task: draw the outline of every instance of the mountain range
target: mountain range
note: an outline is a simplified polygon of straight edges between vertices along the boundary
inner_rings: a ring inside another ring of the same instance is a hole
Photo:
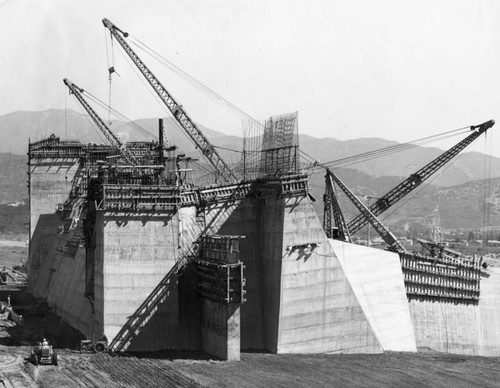
[[[0,131],[3,135],[0,144],[0,153],[26,154],[28,143],[54,134],[64,139],[77,139],[84,143],[106,143],[105,138],[95,127],[87,116],[71,110],[58,110],[54,109],[40,112],[15,112],[0,116]],[[405,177],[411,174],[445,151],[436,148],[415,146],[402,152],[350,165],[348,167],[365,173],[375,178],[391,176]],[[332,138],[317,138],[307,135],[300,135],[300,149],[323,163],[388,147],[394,147],[399,143],[379,138],[365,138],[343,141]],[[451,186],[483,178],[484,155],[477,152],[464,152],[446,167],[446,174],[437,174],[432,183],[439,186]],[[140,140],[150,140],[158,135],[158,119],[138,119],[132,125],[121,121],[113,121],[109,128],[123,141]],[[242,137],[226,135],[200,125],[203,132],[213,144],[220,147],[220,154],[229,162],[236,161],[240,154],[223,149],[241,150],[243,142]],[[176,124],[172,118],[167,118],[164,122],[169,141],[191,156],[199,156],[194,150],[194,146],[184,133]],[[491,168],[494,177],[500,175],[500,158],[491,157]],[[143,135],[146,131],[148,139]]]
[[[433,213],[438,207],[443,227],[480,227],[485,220],[484,203],[485,197],[490,211],[489,224],[500,225],[500,158],[491,157],[491,180],[483,181],[484,155],[476,152],[464,152],[452,162],[427,185],[404,206],[396,206],[397,211],[393,211],[389,223],[401,227],[405,220],[422,218]],[[105,143],[105,138],[95,127],[87,116],[74,111],[54,109],[40,112],[15,112],[0,116],[0,131],[2,138],[0,145],[0,204],[11,203],[28,197],[26,168],[28,143],[54,134],[64,139],[77,139],[84,143]],[[357,194],[380,197],[402,180],[445,151],[436,148],[416,146],[408,150],[384,157],[351,164],[335,170],[348,186]],[[333,161],[379,149],[397,146],[396,142],[378,138],[366,138],[343,141],[332,138],[319,139],[308,135],[299,135],[300,149],[321,162]],[[150,140],[157,137],[158,119],[141,119],[132,124],[114,120],[109,126],[122,141],[141,140]],[[241,150],[243,141],[241,137],[227,135],[199,125],[203,132],[214,145],[218,146],[222,157],[229,162],[236,162],[240,154],[228,150]],[[197,154],[192,143],[171,118],[166,118],[164,124],[170,143],[176,145],[188,155],[201,157]],[[311,192],[318,200],[315,204],[318,214],[322,212],[322,195],[324,191],[323,174],[315,174],[311,180]],[[346,203],[347,218],[354,213]]]

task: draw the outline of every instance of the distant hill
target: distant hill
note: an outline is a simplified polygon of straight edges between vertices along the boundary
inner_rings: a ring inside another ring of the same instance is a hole
[[[441,221],[442,228],[451,228],[478,229],[485,225],[492,226],[500,226],[500,178],[495,178],[489,181],[480,180],[468,182],[464,184],[456,186],[444,188],[440,187],[433,187],[422,191],[413,199],[409,201],[394,214],[394,219],[398,219],[401,222],[420,219],[420,217],[432,215],[438,210]]]
[[[433,185],[422,185],[378,217],[395,232],[401,233],[416,225],[428,228],[434,217],[439,217],[442,229],[478,229],[484,226],[500,226],[500,178],[494,178],[489,181],[478,180],[455,186],[446,188]],[[373,178],[357,170],[341,169],[335,172],[356,195],[366,203],[372,198],[379,198],[404,179],[404,177],[389,177]],[[323,210],[324,176],[317,174],[311,178],[311,193],[316,200],[313,204],[318,215],[322,218]],[[340,192],[340,203],[347,222],[359,213],[346,197]],[[487,204],[485,208],[485,198]]]
[[[23,200],[25,201],[20,201],[9,204],[0,204],[0,235],[13,234],[19,235],[20,234],[28,234],[29,212],[29,206],[27,200]]]
[[[28,159],[26,155],[16,155],[9,153],[0,153],[0,204],[11,203],[28,198],[28,190],[27,186],[28,178],[27,171],[28,173],[27,165]]]
[[[394,176],[407,177],[421,168],[444,152],[443,150],[437,148],[417,146],[405,151],[360,163],[350,165],[349,168],[358,170],[366,173],[373,177]],[[399,143],[378,138],[362,138],[353,140],[341,141],[331,138],[318,139],[307,135],[300,135],[300,148],[320,161],[325,162],[344,158],[396,145]],[[483,178],[484,162],[485,155],[477,152],[462,152],[441,170],[445,173],[438,173],[432,177],[432,184],[440,186],[452,186]],[[500,158],[491,157],[491,169],[493,176],[500,176]],[[452,142],[453,145],[459,142],[462,138],[458,138]]]
[[[489,209],[489,225],[500,225],[500,176],[487,184],[479,179],[485,158],[480,153],[465,153],[430,185],[425,185],[395,207],[396,211],[390,210],[390,217],[381,217],[387,224],[402,231],[408,223],[427,223],[437,207],[444,228],[479,228],[484,224],[483,200],[486,186]],[[0,232],[8,232],[9,227],[15,232],[23,229],[29,206],[6,206],[28,197],[26,155],[28,142],[43,138],[53,133],[63,138],[78,139],[83,143],[104,142],[86,116],[70,110],[50,110],[42,112],[16,112],[0,117],[0,130],[3,135],[0,147],[0,180],[0,206]],[[336,170],[341,179],[357,194],[379,197],[443,151],[435,148],[416,147],[410,151],[383,159],[367,162]],[[342,141],[331,138],[319,139],[306,135],[301,135],[300,140],[301,149],[323,162],[337,159],[393,145],[397,143],[381,139],[362,139]],[[197,155],[191,142],[171,119],[166,119],[165,126],[170,142],[190,155]],[[242,139],[236,136],[228,136],[202,126],[205,135],[216,145],[230,149],[241,149]],[[322,198],[324,191],[324,174],[320,172],[311,177],[311,192],[317,201],[313,204],[321,218],[323,209]],[[146,139],[123,122],[113,121],[112,130],[125,141]],[[157,119],[143,119],[136,122],[156,137],[158,125]],[[346,218],[350,219],[357,211],[342,198]],[[492,158],[492,171],[494,176],[500,175],[500,159]],[[236,160],[237,154],[221,149],[222,156],[230,162]],[[8,219],[17,220],[9,226]]]
[[[29,139],[34,140],[46,137],[53,133],[63,138],[77,139],[84,143],[94,142],[104,143],[105,139],[85,115],[69,110],[58,110],[54,109],[40,112],[15,112],[0,116],[0,134],[12,134],[12,136],[3,136],[0,145],[0,152],[8,152],[16,154],[26,154]],[[376,178],[388,176],[407,176],[416,171],[443,152],[440,148],[416,147],[410,150],[393,155],[348,166]],[[398,143],[378,138],[366,138],[343,141],[332,138],[319,139],[308,135],[300,135],[300,149],[322,162],[331,161],[398,144]],[[446,168],[446,173],[436,175],[433,184],[441,186],[453,186],[482,178],[481,172],[484,165],[484,155],[476,152],[465,152]],[[198,156],[192,143],[172,119],[165,119],[165,128],[171,144],[175,144],[184,152],[191,156]],[[229,136],[200,125],[204,133],[218,147],[238,150],[242,149],[242,139],[237,136]],[[134,126],[120,121],[113,121],[111,128],[123,141],[138,140],[148,139],[136,130]],[[146,130],[150,135],[156,137],[158,132],[158,119],[140,119],[135,122]],[[220,149],[222,156],[230,163],[238,160],[240,154]],[[500,158],[491,158],[491,170],[494,176],[500,176]]]

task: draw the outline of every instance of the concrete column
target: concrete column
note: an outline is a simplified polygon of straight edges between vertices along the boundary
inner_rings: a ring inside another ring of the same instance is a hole
[[[240,304],[230,303],[220,303],[203,298],[202,301],[202,350],[207,353],[224,360],[235,361],[240,360]]]

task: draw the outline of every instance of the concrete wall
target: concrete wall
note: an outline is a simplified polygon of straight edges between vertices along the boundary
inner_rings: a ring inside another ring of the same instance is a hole
[[[103,316],[104,332],[111,341],[156,286],[174,266],[179,243],[179,218],[177,212],[166,216],[124,215],[104,214],[98,226],[102,228],[98,233],[102,233],[102,254],[96,255],[96,268],[101,267],[103,276],[102,284]],[[174,287],[166,298],[163,303],[153,307],[156,311],[131,344],[129,350],[154,350],[179,347],[178,319],[178,288]]]
[[[267,199],[246,199],[238,203],[212,205],[199,215],[194,207],[180,209],[177,213],[150,216],[138,214],[120,215],[108,213],[97,215],[94,299],[94,312],[85,296],[85,251],[80,247],[73,256],[62,252],[69,234],[57,234],[62,221],[55,213],[55,206],[67,199],[78,165],[76,159],[62,160],[31,166],[31,236],[29,266],[29,292],[45,299],[67,323],[94,339],[105,333],[110,340],[126,325],[155,287],[167,278],[181,255],[189,252],[194,242],[201,233],[245,235],[240,245],[241,259],[246,265],[248,300],[240,309],[241,349],[264,349],[274,352],[376,352],[386,350],[414,350],[414,346],[450,352],[491,355],[499,355],[500,343],[500,274],[497,269],[489,269],[490,277],[482,280],[480,306],[455,305],[451,303],[411,301],[409,309],[413,328],[409,325],[408,305],[405,301],[401,270],[394,254],[327,240],[309,198]],[[202,348],[201,319],[201,303],[196,292],[196,275],[189,267],[181,280],[160,303],[152,307],[151,317],[134,337],[128,350],[197,349]]]
[[[456,304],[452,302],[415,300],[410,300],[410,309],[418,348],[425,349],[430,349],[438,351],[463,354],[477,354],[478,350],[478,344],[477,339],[479,335],[480,321],[479,310],[477,306],[472,304]]]
[[[103,263],[104,251],[104,235],[102,227],[104,224],[104,215],[101,213],[97,213],[93,237],[94,239],[94,263],[93,268],[85,268],[86,272],[93,271],[94,282],[92,290],[87,290],[93,292],[94,308],[94,313],[92,318],[94,322],[93,326],[95,330],[87,337],[92,340],[97,340],[101,339],[103,334],[107,335],[105,327],[104,314],[105,309],[104,290],[104,267]],[[87,257],[89,256],[89,252],[87,252]],[[107,339],[111,339],[108,335]]]
[[[50,306],[69,324],[87,335],[91,335],[95,330],[91,303],[84,297],[85,287],[85,251],[80,247],[73,256],[63,253],[68,237],[68,233],[59,234],[58,227],[64,223],[56,213],[56,205],[65,202],[68,197],[72,186],[72,182],[78,169],[78,159],[71,158],[65,159],[61,158],[56,160],[50,159],[40,160],[32,159],[30,167],[30,252],[28,264],[28,291],[38,298],[46,298]]]
[[[258,204],[260,207],[260,217],[259,221],[260,227],[260,233],[259,240],[261,243],[261,251],[256,258],[261,261],[259,266],[260,272],[256,275],[257,279],[261,284],[260,295],[264,329],[263,333],[266,349],[272,352],[279,352],[279,327],[282,273],[283,239],[285,208],[283,200],[274,200],[268,199]]]
[[[409,301],[418,347],[452,353],[488,356],[500,356],[500,268],[488,268],[481,278],[479,305],[469,304],[457,304],[450,302],[437,302],[414,300]]]
[[[181,254],[188,253],[200,233],[246,235],[241,244],[241,258],[246,264],[248,302],[241,307],[241,348],[266,349],[274,352],[303,351],[339,351],[353,348],[375,350],[380,348],[364,317],[348,283],[339,271],[340,267],[331,250],[309,261],[298,251],[285,257],[287,246],[325,239],[321,226],[309,200],[305,198],[270,200],[245,199],[239,203],[211,205],[198,215],[195,208],[182,208],[176,214],[151,216],[136,214],[123,215],[98,212],[96,223],[94,278],[94,312],[85,296],[85,252],[81,247],[73,257],[55,252],[66,243],[67,234],[57,235],[57,227],[63,222],[54,214],[56,205],[66,200],[78,166],[76,160],[32,167],[32,218],[38,229],[33,231],[31,265],[34,270],[29,286],[35,295],[44,297],[69,324],[79,329],[93,340],[105,333],[111,341],[119,331],[128,324],[143,302],[169,274]],[[135,335],[128,350],[154,350],[168,348],[200,349],[201,345],[200,304],[195,288],[196,278],[188,268],[178,287],[174,287],[160,303],[152,307],[151,316]],[[321,309],[333,303],[335,312]],[[321,288],[323,297],[313,294]],[[326,340],[327,346],[318,345]]]
[[[240,259],[246,264],[247,302],[241,306],[241,349],[263,349],[273,352],[299,352],[382,351],[372,331],[332,250],[328,245],[319,220],[308,198],[273,199],[259,200],[247,198],[239,204],[219,230],[220,234],[246,235],[240,243]],[[304,249],[287,250],[288,246],[306,244],[312,242],[323,242],[315,251],[315,255],[304,254]]]
[[[300,198],[255,200],[247,198],[238,205],[223,224],[217,233],[243,235],[247,237],[240,242],[240,259],[245,263],[247,283],[247,302],[241,306],[241,349],[263,349],[273,352],[285,353],[300,352],[379,352],[383,349],[370,322],[376,323],[376,312],[368,318],[340,262],[325,236],[320,222],[308,198]],[[399,305],[393,303],[393,309],[402,308],[404,312],[392,311],[394,316],[389,324],[404,322],[403,334],[410,334],[404,349],[415,349],[415,343],[412,335],[410,317],[402,280],[401,270],[397,261],[397,284],[393,293],[397,295]],[[309,250],[305,246],[310,243],[319,245]],[[384,337],[387,346],[391,347],[390,339]],[[384,334],[394,329],[387,325]],[[396,263],[391,255],[391,263],[394,268]],[[378,283],[384,282],[379,276]],[[378,314],[382,308],[379,303]]]
[[[56,211],[56,206],[66,201],[69,195],[75,175],[79,166],[79,159],[73,158],[61,158],[57,159],[31,159],[30,172],[30,237],[32,237],[37,226],[40,215],[54,214]]]
[[[172,272],[181,255],[190,254],[194,243],[201,234],[207,232],[216,233],[220,227],[230,216],[237,205],[214,205],[201,214],[197,213],[195,207],[182,208],[168,215],[112,214],[107,212],[97,224],[102,229],[97,233],[102,234],[102,249],[98,248],[100,259],[96,259],[96,267],[102,267],[102,291],[104,332],[111,341],[123,329],[131,325],[136,314],[147,314],[143,326],[133,334],[133,339],[126,349],[130,350],[199,349],[201,345],[199,299],[196,293],[196,278],[188,272],[177,286],[177,276]],[[154,303],[142,310],[144,302],[151,294],[169,289],[159,303]],[[161,284],[172,284],[175,286],[161,288]]]
[[[412,322],[403,279],[403,275],[398,254],[330,239],[329,242],[338,258],[344,272],[371,327],[384,350],[399,351],[417,351]]]
[[[91,303],[84,297],[85,288],[85,250],[80,247],[74,256],[66,255],[57,251],[65,246],[67,234],[58,235],[56,230],[61,221],[57,215],[41,215],[30,243],[30,247],[28,291],[37,297],[46,299],[48,303],[60,317],[69,324],[89,337],[95,331]]]
[[[283,207],[282,237],[269,235],[269,239],[281,248],[281,252],[273,258],[275,262],[281,262],[281,281],[280,294],[275,296],[279,301],[279,319],[277,353],[350,352],[381,352],[382,348],[372,329],[340,264],[323,231],[322,226],[308,198],[291,198],[281,202],[271,202],[265,205]]]
[[[481,289],[479,309],[480,319],[481,324],[479,341],[479,349],[478,354],[485,356],[500,356],[500,268],[496,267],[489,267],[485,272],[481,279]]]

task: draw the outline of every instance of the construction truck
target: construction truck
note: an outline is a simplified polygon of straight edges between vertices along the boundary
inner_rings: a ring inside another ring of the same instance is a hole
[[[47,340],[44,338],[40,344],[40,342],[32,349],[30,359],[30,360],[34,366],[40,365],[58,365],[58,357],[57,353],[53,350],[52,346],[48,344]]]

